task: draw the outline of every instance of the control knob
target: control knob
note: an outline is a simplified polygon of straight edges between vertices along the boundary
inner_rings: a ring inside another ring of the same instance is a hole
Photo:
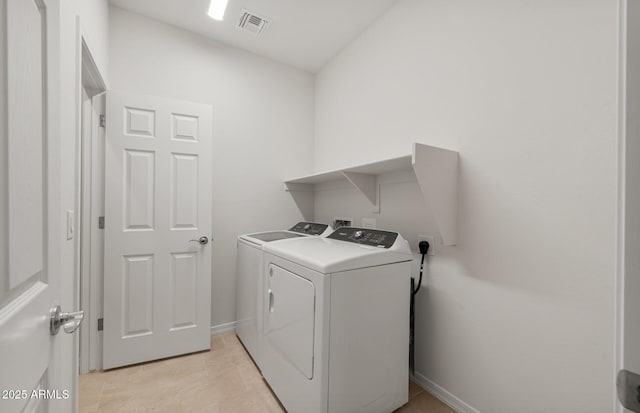
[[[305,232],[309,230],[311,227],[311,225],[310,224],[306,224],[303,228],[303,229]]]
[[[364,234],[363,231],[359,230],[354,233],[354,237],[357,239],[361,239],[362,238]]]

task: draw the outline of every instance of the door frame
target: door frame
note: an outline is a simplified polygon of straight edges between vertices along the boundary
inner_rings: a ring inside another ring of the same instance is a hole
[[[636,254],[640,243],[640,210],[636,207],[640,202],[640,191],[637,161],[640,156],[639,133],[637,122],[632,121],[632,117],[637,116],[637,109],[640,104],[640,75],[636,70],[640,62],[640,42],[637,38],[637,34],[640,29],[640,0],[618,0],[618,92],[617,181],[615,289],[615,336],[613,384],[614,396],[614,412],[621,413],[626,411],[618,400],[615,377],[622,368],[640,374],[640,354],[637,349],[640,338],[637,325],[640,320],[640,272],[640,257]]]
[[[97,220],[93,219],[96,207],[93,202],[95,195],[101,188],[99,174],[93,174],[93,141],[100,138],[99,118],[92,116],[90,125],[83,125],[83,109],[87,109],[83,96],[83,89],[87,94],[91,103],[93,97],[106,91],[107,85],[95,61],[88,45],[78,16],[76,20],[76,61],[77,73],[76,86],[77,106],[76,104],[77,126],[75,177],[76,199],[76,234],[74,247],[76,256],[75,273],[77,299],[81,309],[85,311],[85,322],[81,325],[79,333],[78,372],[82,374],[101,367],[101,360],[97,346],[100,337],[97,330],[96,303],[96,296],[101,278],[93,259],[97,252],[93,230],[97,228]],[[91,105],[87,108],[93,112]]]
[[[626,32],[627,4],[626,0],[618,0],[618,76],[617,161],[618,170],[617,175],[616,224],[615,291],[615,327],[614,368],[613,377],[615,378],[618,371],[622,369],[624,364],[624,278],[625,236],[625,172],[626,111]],[[614,412],[621,413],[625,410],[618,401],[616,384],[614,379],[612,384],[614,388],[613,394]]]

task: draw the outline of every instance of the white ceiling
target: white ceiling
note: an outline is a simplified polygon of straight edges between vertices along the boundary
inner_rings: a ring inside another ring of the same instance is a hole
[[[206,15],[210,0],[109,0],[112,4],[197,33],[248,51],[312,72],[317,71],[377,18],[386,12],[397,0],[229,0],[224,22],[216,21]],[[270,26],[259,37],[237,27],[241,13],[245,8],[270,21]]]

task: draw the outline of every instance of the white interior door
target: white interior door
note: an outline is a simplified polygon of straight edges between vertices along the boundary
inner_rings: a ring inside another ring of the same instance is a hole
[[[75,404],[73,350],[73,340],[64,334],[51,337],[50,332],[50,309],[60,303],[60,276],[58,272],[59,238],[61,226],[60,199],[56,190],[59,181],[58,164],[59,138],[56,126],[58,47],[57,0],[3,0],[0,4],[0,328],[0,412],[38,411],[73,411]]]
[[[105,174],[105,222],[104,329],[103,365],[105,369],[207,349],[210,345],[211,243],[201,244],[196,241],[202,237],[211,238],[212,107],[208,105],[111,91],[107,93]]]

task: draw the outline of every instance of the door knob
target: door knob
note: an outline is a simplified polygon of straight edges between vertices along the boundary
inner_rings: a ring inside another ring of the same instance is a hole
[[[208,244],[209,240],[208,237],[204,236],[202,236],[198,239],[193,239],[188,242],[197,242],[202,245],[204,245]]]
[[[84,315],[84,311],[73,312],[69,313],[61,311],[61,307],[59,305],[51,309],[50,327],[50,331],[51,335],[56,335],[59,331],[60,327],[62,326],[65,332],[70,334],[74,332],[79,326],[83,319]]]

